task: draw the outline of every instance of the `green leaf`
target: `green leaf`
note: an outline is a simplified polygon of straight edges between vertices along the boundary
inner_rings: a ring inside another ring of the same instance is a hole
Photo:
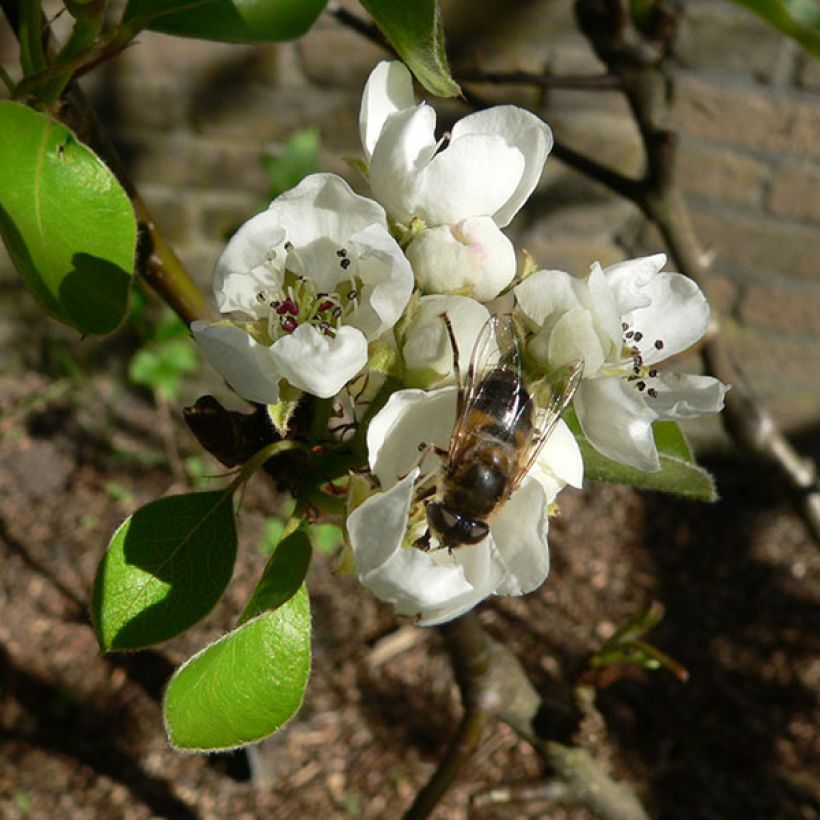
[[[307,591],[303,584],[294,596],[276,610],[265,612],[212,644],[189,660],[174,674],[165,693],[164,710],[166,729],[170,741],[176,748],[194,751],[214,751],[235,748],[260,740],[278,730],[294,715],[301,705],[310,670],[310,615]]]
[[[629,485],[644,489],[675,494],[701,501],[714,502],[717,498],[713,479],[708,472],[694,463],[690,449],[678,425],[674,422],[655,422],[652,426],[661,466],[660,471],[648,472],[613,461],[600,454],[580,431],[580,427],[571,407],[563,417],[574,433],[583,457],[585,478]]]
[[[297,529],[279,543],[255,589],[250,600],[238,621],[240,626],[265,611],[277,609],[292,597],[303,583],[309,567],[312,553],[311,544],[307,533],[301,529]]]
[[[129,363],[129,377],[134,383],[143,385],[159,392],[168,400],[176,399],[180,388],[182,376],[197,369],[198,363],[196,349],[190,338],[180,339],[170,339],[141,349],[136,352]]]
[[[397,2],[393,0],[361,0],[362,4],[399,55],[421,84],[431,93],[441,97],[458,96],[462,92],[450,73],[444,45],[444,35],[440,17],[439,4],[434,0],[415,0],[411,2]]]
[[[98,569],[92,597],[92,617],[99,642],[104,650],[136,650],[174,637],[203,618],[219,600],[232,575],[237,541],[231,495],[223,490],[174,496],[151,502],[126,519],[114,534]]]
[[[815,0],[732,0],[737,4],[746,8],[759,16],[772,26],[793,39],[816,58],[820,58],[820,4]]]
[[[263,156],[261,161],[271,186],[270,198],[274,198],[295,186],[304,178],[318,169],[320,141],[318,129],[312,128],[294,133],[277,156],[267,155]]]
[[[307,31],[324,8],[327,0],[129,0],[123,20],[139,26],[178,36],[241,43],[253,43],[290,40],[299,37]]]
[[[39,303],[49,314],[87,334],[104,334],[113,331],[125,317],[136,243],[136,222],[129,199],[109,169],[90,148],[81,143],[67,127],[44,114],[16,102],[0,101],[0,230],[14,264]]]

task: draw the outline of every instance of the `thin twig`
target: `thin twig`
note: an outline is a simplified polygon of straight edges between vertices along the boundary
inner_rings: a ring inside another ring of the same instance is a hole
[[[595,178],[619,194],[633,200],[659,229],[680,271],[698,284],[708,295],[712,273],[694,230],[688,208],[676,179],[677,134],[669,128],[669,80],[664,70],[663,59],[673,29],[674,17],[670,11],[665,18],[664,41],[646,43],[631,26],[616,0],[601,5],[597,0],[576,0],[579,21],[599,57],[620,80],[640,132],[647,160],[645,178],[631,191],[598,174]],[[720,334],[716,330],[703,343],[701,355],[707,373],[732,386],[727,396],[722,417],[725,428],[735,443],[776,466],[795,497],[800,513],[813,537],[820,543],[820,490],[816,465],[795,450],[782,433],[771,415],[743,378]]]
[[[618,78],[608,73],[592,75],[558,75],[537,73],[521,71],[497,72],[478,70],[461,69],[456,73],[455,79],[460,82],[470,82],[500,85],[528,85],[545,88],[580,90],[620,90],[620,83]]]

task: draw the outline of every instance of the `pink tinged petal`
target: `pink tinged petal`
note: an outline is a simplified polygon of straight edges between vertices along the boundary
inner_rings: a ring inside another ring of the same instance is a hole
[[[446,449],[449,445],[455,420],[456,400],[456,388],[448,387],[430,392],[415,389],[401,390],[392,394],[386,404],[371,420],[367,433],[367,442],[369,466],[383,487],[392,487],[398,477],[405,475],[419,462],[418,444],[425,442]],[[425,475],[438,467],[438,459],[430,453],[420,467]]]
[[[661,468],[650,424],[658,417],[631,383],[614,377],[583,380],[575,395],[574,406],[582,431],[594,448],[603,455],[615,461],[646,471],[656,471]]]
[[[607,350],[603,350],[595,319],[590,311],[579,307],[566,312],[554,326],[549,337],[547,352],[547,359],[551,367],[559,368],[577,361],[584,362],[584,376],[588,378],[596,375],[604,363]],[[533,340],[533,351],[537,350],[535,343],[539,342],[539,336]]]
[[[514,189],[503,204],[490,214],[501,228],[507,226],[538,184],[545,163],[553,144],[552,132],[546,124],[533,114],[515,106],[498,106],[466,116],[455,124],[452,133],[453,144],[467,135],[500,135],[508,145],[516,147],[524,157],[524,166]]]
[[[359,124],[361,141],[366,158],[370,160],[375,146],[387,120],[392,114],[415,105],[411,74],[400,61],[382,61],[371,71],[364,89],[360,112]]]
[[[536,589],[546,579],[549,569],[547,500],[543,487],[536,480],[528,480],[509,500],[491,523],[491,534],[506,572],[506,576],[496,588],[495,593],[501,595],[521,595]]]
[[[413,213],[419,216],[430,226],[456,223],[472,216],[492,216],[511,199],[525,170],[525,157],[517,147],[511,146],[500,136],[479,134],[453,139],[448,146],[434,156],[427,166],[418,173],[411,206]]]
[[[657,395],[646,399],[647,403],[662,419],[679,420],[695,418],[705,413],[720,412],[723,408],[725,394],[730,388],[711,376],[661,372],[657,379],[647,380],[647,384],[655,389]]]
[[[660,273],[644,288],[644,292],[651,301],[650,306],[636,310],[626,319],[635,331],[643,333],[639,344],[645,364],[653,364],[688,349],[703,336],[708,326],[710,313],[708,302],[698,286],[689,278],[679,273]]]
[[[601,343],[605,351],[605,358],[610,360],[619,358],[623,339],[623,332],[620,313],[610,286],[599,264],[595,262],[587,279],[589,307],[594,317]]]
[[[358,275],[363,284],[358,307],[345,321],[360,329],[369,340],[374,339],[390,328],[398,321],[412,294],[414,280],[412,267],[396,241],[379,225],[371,225],[351,237],[350,243],[357,257]]]
[[[460,359],[467,362],[480,331],[491,315],[486,307],[473,299],[461,296],[445,296],[433,295],[421,297],[417,308],[409,322],[403,338],[402,353],[405,365],[405,382],[409,384],[420,383],[423,387],[431,380],[438,381],[444,378],[454,381],[453,366],[454,355],[448,332],[442,317],[446,312],[452,326]]]
[[[639,308],[646,307],[650,304],[650,299],[644,289],[663,268],[667,261],[665,254],[658,254],[640,258],[628,260],[609,266],[604,270],[604,274],[614,295],[619,314],[623,315]]]
[[[191,330],[207,359],[234,390],[247,400],[267,404],[275,403],[279,396],[278,384],[281,376],[269,354],[269,348],[257,342],[245,331],[233,325],[209,325],[197,319],[191,326]]]
[[[577,280],[565,272],[557,270],[539,270],[514,288],[516,303],[528,320],[533,329],[551,327],[560,315],[581,305],[577,290]]]
[[[398,112],[389,118],[373,151],[370,166],[370,186],[375,197],[396,220],[407,223],[415,214],[414,209],[419,172],[430,162],[436,150],[436,142],[434,133],[436,118],[435,111],[424,103],[416,107]]]
[[[324,334],[312,325],[300,325],[292,334],[281,337],[270,347],[270,354],[281,374],[291,385],[321,398],[328,398],[334,395],[351,379],[358,374],[367,362],[367,341],[358,329],[347,326],[340,327],[334,337]]]
[[[373,224],[377,224],[387,231],[386,216],[384,210],[377,202],[354,193],[345,180],[333,174],[323,173],[307,176],[294,188],[287,191],[271,202],[267,212],[286,230],[287,238],[297,251],[320,237],[341,247],[353,235]]]
[[[444,225],[424,230],[414,238],[406,250],[407,256],[412,264],[418,286],[426,293],[451,293],[471,296],[481,301],[488,301],[498,295],[512,280],[517,269],[514,246],[489,217],[474,217],[453,225]]]

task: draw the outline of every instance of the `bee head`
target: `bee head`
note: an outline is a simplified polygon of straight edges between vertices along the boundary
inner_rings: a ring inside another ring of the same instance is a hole
[[[452,548],[464,545],[476,545],[489,535],[489,526],[486,522],[465,516],[452,508],[436,501],[426,504],[426,515],[429,527],[443,547]]]

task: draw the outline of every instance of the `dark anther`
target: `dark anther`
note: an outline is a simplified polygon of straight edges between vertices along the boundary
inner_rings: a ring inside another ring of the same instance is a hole
[[[646,385],[644,381],[638,381],[636,385],[639,391],[643,391],[646,387]]]
[[[658,373],[657,369],[650,369],[648,373],[649,377],[656,377]]]
[[[340,267],[345,270],[350,266],[351,262],[352,261],[348,258],[343,258],[340,263]]]
[[[663,349],[664,345],[664,343],[661,339],[657,339],[654,343],[654,347],[659,350]]]
[[[289,252],[294,248],[293,243],[289,241],[286,241],[284,245],[284,249]]]
[[[622,330],[625,331],[627,330],[629,326],[628,323],[624,322],[622,322]]]
[[[341,248],[336,251],[336,255],[341,258],[343,258],[347,256],[347,250],[343,248]]]
[[[636,342],[640,342],[643,337],[643,336],[642,332],[638,331],[634,333],[634,338]]]
[[[425,450],[427,446],[426,442],[421,441],[423,442],[419,442],[418,447],[418,451],[421,452]]]
[[[261,291],[257,293],[256,298],[259,303],[264,303],[266,299],[265,293]]]
[[[633,331],[629,331],[625,333],[625,337],[626,339],[630,339],[632,338],[634,334]]]
[[[332,300],[326,299],[319,304],[318,309],[320,312],[324,312],[330,310],[334,308],[335,304]]]
[[[283,316],[280,320],[280,324],[283,330],[288,333],[292,333],[298,326],[298,322],[291,316]]]
[[[347,293],[347,297],[350,301],[358,297],[358,293],[356,289],[352,289]]]
[[[332,316],[335,318],[339,318],[342,314],[342,309],[340,306],[336,306],[332,311]]]
[[[650,388],[647,392],[650,397],[655,398],[657,397],[657,390],[654,388]]]

